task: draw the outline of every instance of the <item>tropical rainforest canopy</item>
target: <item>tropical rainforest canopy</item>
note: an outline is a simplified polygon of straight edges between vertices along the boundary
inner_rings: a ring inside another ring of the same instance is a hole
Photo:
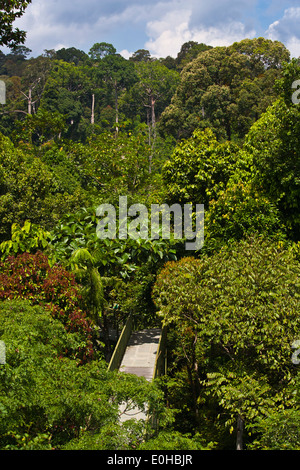
[[[0,340],[5,344],[6,360],[0,366],[0,448],[32,450],[69,449],[235,449],[237,444],[246,449],[299,449],[300,425],[299,369],[293,344],[299,339],[300,277],[300,112],[292,85],[300,76],[300,61],[291,58],[284,44],[262,38],[245,39],[228,47],[214,47],[190,41],[184,44],[176,57],[154,58],[147,50],[139,49],[128,60],[117,54],[114,45],[102,42],[92,45],[89,54],[77,49],[45,50],[41,56],[30,57],[31,51],[22,44],[22,31],[15,36],[4,14],[8,30],[1,43],[11,45],[10,54],[0,53],[0,80],[5,83],[6,99],[0,110]],[[127,196],[129,204],[143,204],[150,210],[151,204],[205,204],[204,243],[202,250],[186,252],[184,240],[171,239],[100,239],[97,235],[97,206],[108,203],[118,208],[119,196]],[[167,325],[167,374],[150,383],[140,377],[106,370],[115,345],[108,334],[112,328],[120,331],[131,314],[137,328]],[[119,422],[119,403],[126,401],[133,406],[147,404],[157,417],[157,427],[137,421]]]

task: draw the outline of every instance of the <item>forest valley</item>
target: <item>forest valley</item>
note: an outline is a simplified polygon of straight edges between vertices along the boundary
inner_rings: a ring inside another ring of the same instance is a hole
[[[191,41],[183,44],[176,58],[155,58],[142,48],[126,59],[117,53],[114,45],[103,42],[92,45],[89,54],[77,49],[46,50],[39,57],[30,57],[30,49],[15,43],[8,54],[0,53],[0,80],[5,83],[6,99],[0,109],[0,337],[6,348],[6,362],[0,365],[0,448],[12,450],[123,450],[229,450],[239,448],[250,450],[300,450],[300,366],[292,359],[294,342],[300,340],[300,108],[293,98],[295,80],[300,80],[300,60],[292,58],[283,43],[260,38],[242,40],[227,47],[213,47]],[[200,250],[186,251],[184,239],[97,238],[97,206],[108,203],[118,208],[119,196],[127,196],[128,205],[138,203],[150,208],[152,204],[205,204],[204,246]],[[119,333],[131,314],[137,329],[167,325],[167,374],[151,382],[137,376],[106,370],[115,345],[109,334],[112,328]],[[147,406],[156,416],[157,426],[140,421],[119,422],[119,403],[126,401],[129,406]]]

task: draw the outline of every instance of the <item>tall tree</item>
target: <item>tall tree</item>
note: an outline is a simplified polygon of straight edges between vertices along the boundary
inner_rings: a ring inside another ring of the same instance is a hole
[[[147,62],[141,61],[135,63],[135,68],[138,78],[136,84],[132,87],[131,94],[135,99],[140,107],[141,112],[146,109],[146,119],[149,131],[149,145],[154,146],[156,138],[156,129],[157,117],[171,100],[173,94],[179,81],[179,74],[176,70],[171,70],[156,60]],[[151,172],[151,159],[148,166]]]
[[[143,61],[144,62],[148,62],[152,60],[153,60],[149,51],[144,49],[138,49],[129,59],[130,61],[137,62]]]
[[[27,111],[29,115],[37,111],[37,105],[41,99],[48,76],[50,71],[51,65],[50,59],[44,56],[40,56],[36,58],[31,58],[27,63],[22,77],[23,89],[26,89],[26,91],[21,91],[27,102]]]
[[[91,94],[92,86],[88,67],[80,65],[76,66],[72,63],[69,63],[62,60],[56,60],[52,62],[51,71],[47,80],[41,102],[41,106],[49,112],[57,111],[61,114],[65,115],[69,129],[68,130],[68,136],[75,138],[81,136],[81,132],[79,128],[80,123],[88,125],[90,118],[89,110],[91,101]]]
[[[185,65],[189,62],[190,62],[200,54],[200,53],[213,48],[210,46],[206,45],[203,43],[200,44],[194,41],[188,41],[182,45],[181,49],[177,55],[176,60],[175,58],[176,64],[179,70],[182,70]]]
[[[228,47],[216,47],[200,53],[196,58],[185,66],[181,73],[181,80],[171,102],[162,115],[160,128],[163,133],[172,135],[176,138],[189,137],[196,128],[211,127],[217,134],[218,138],[229,139],[234,138],[239,139],[243,138],[257,118],[277,96],[274,86],[275,79],[279,77],[283,63],[289,60],[289,53],[283,44],[260,38],[252,40],[245,40]],[[250,84],[249,91],[244,89]]]
[[[297,369],[292,362],[292,343],[298,336],[300,322],[298,313],[299,309],[299,263],[290,250],[282,248],[275,242],[254,236],[238,243],[234,243],[212,256],[186,257],[175,263],[168,263],[158,276],[153,292],[155,301],[165,324],[170,325],[170,334],[177,339],[174,357],[184,366],[179,368],[184,374],[194,400],[195,411],[198,415],[197,429],[207,428],[210,421],[215,438],[226,429],[233,448],[240,447],[243,439],[245,445],[254,438],[247,432],[259,417],[264,417],[275,411],[290,407],[292,398],[289,389],[292,380],[297,374]],[[178,409],[178,402],[173,405]]]
[[[133,63],[127,60],[118,54],[107,54],[99,63],[97,70],[99,76],[113,93],[114,106],[115,110],[115,121],[116,131],[118,134],[119,120],[119,96],[121,92],[130,87],[131,87],[136,80],[136,75]]]
[[[170,70],[158,61],[153,61],[151,62],[139,62],[134,65],[139,79],[135,87],[134,93],[137,92],[144,106],[147,110],[148,120],[154,130],[156,123],[156,109],[159,108],[160,101],[166,102],[170,97],[179,81],[179,73]]]
[[[282,220],[287,227],[292,238],[299,241],[300,218],[299,214],[300,202],[300,191],[299,180],[300,164],[299,119],[300,115],[298,107],[292,103],[289,107],[282,99],[278,99],[261,117],[252,127],[246,138],[243,149],[248,157],[249,167],[249,174],[253,185],[257,188],[278,207]]]
[[[96,43],[91,47],[89,51],[89,55],[93,61],[94,60],[99,61],[108,55],[112,55],[116,53],[116,49],[115,48],[112,44],[104,42],[100,42],[102,43]]]
[[[84,62],[86,62],[88,58],[88,55],[84,52],[74,47],[69,47],[71,48],[63,48],[57,51],[56,50],[55,58],[58,60],[64,60],[65,62],[74,63],[75,65],[79,65],[79,63]]]
[[[28,56],[32,51],[28,48],[24,46],[16,46],[11,48],[11,52],[2,58],[2,73],[11,77],[13,76],[17,76],[21,77],[25,68],[27,60],[26,60]]]

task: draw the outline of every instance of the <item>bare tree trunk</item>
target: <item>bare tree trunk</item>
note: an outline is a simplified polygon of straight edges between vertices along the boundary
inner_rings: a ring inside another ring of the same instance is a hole
[[[116,135],[118,135],[118,129],[119,131],[118,125],[119,119],[118,102],[118,98],[117,83],[115,83],[115,110],[116,116],[115,120],[116,124]]]
[[[92,107],[91,120],[91,124],[94,124],[95,120],[94,119],[94,114],[95,100],[95,96],[96,95],[92,94]]]
[[[151,129],[149,123],[149,145],[151,145],[151,153],[149,157],[149,173],[151,173],[152,169],[152,161],[156,136],[156,124],[155,107],[155,103],[156,101],[152,94],[150,96],[151,120]]]
[[[236,450],[243,450],[243,432],[244,422],[241,416],[239,414],[237,421],[237,433],[236,446]]]
[[[151,146],[151,136],[150,119],[150,111],[148,106],[146,109],[147,120],[148,132],[148,145]]]
[[[27,101],[27,110],[28,108],[27,114],[31,115],[33,110],[34,114],[36,112],[36,108],[35,104],[40,100],[41,96],[42,95],[38,95],[37,100],[36,98],[33,102],[32,95],[32,93],[40,81],[40,77],[35,83],[29,85],[28,93],[28,97],[22,90],[21,92],[22,96],[23,94]]]
[[[30,85],[29,89],[28,98],[28,114],[31,115],[32,113],[32,89]]]
[[[151,95],[150,99],[151,107],[151,119],[152,127],[154,130],[156,122],[155,111],[155,102],[156,102],[153,96]]]

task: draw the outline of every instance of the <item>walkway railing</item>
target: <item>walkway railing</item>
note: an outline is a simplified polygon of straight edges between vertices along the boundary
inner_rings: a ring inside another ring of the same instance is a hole
[[[153,376],[153,380],[156,378],[166,374],[167,370],[167,362],[166,349],[167,331],[167,327],[163,327],[160,339],[156,356],[155,366]]]
[[[131,314],[127,320],[124,326],[116,345],[112,356],[108,366],[108,371],[113,371],[119,369],[127,347],[130,338],[133,331],[133,319]],[[166,360],[166,347],[167,331],[167,327],[163,327],[159,342],[158,349],[156,355],[154,370],[152,380],[162,375],[166,374],[167,367]]]
[[[156,328],[137,332],[133,330],[133,317],[129,316],[119,338],[108,366],[108,371],[121,370],[141,376],[151,381],[167,373],[166,347],[167,333],[167,328],[157,329]],[[158,423],[155,412],[152,414],[142,412],[137,408],[126,414],[123,409],[126,409],[126,403],[120,405],[122,421],[126,420],[135,415],[137,419],[145,419],[153,428],[157,427]],[[155,352],[155,360],[153,355]]]
[[[119,338],[108,366],[108,371],[118,370],[120,366],[132,332],[133,328],[133,320],[132,315],[129,315],[129,316]]]

